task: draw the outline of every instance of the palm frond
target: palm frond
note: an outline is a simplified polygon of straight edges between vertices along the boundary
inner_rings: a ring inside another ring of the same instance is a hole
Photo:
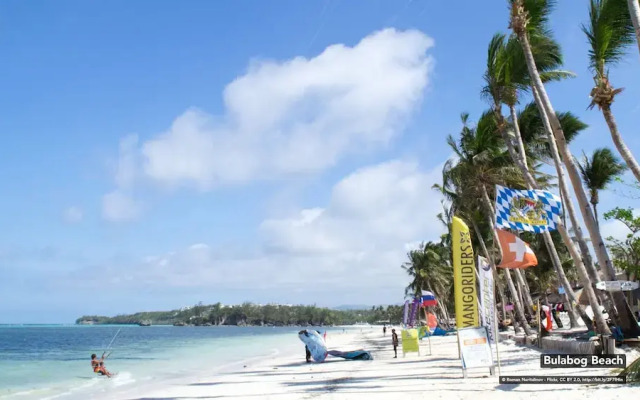
[[[610,65],[619,62],[624,55],[627,46],[635,42],[635,36],[633,27],[626,2],[621,0],[590,0],[589,19],[588,25],[582,25],[582,29],[586,36],[590,45],[589,56],[590,68],[600,77],[605,75],[606,65]]]
[[[570,71],[560,70],[553,70],[549,71],[544,71],[540,72],[540,77],[543,82],[558,81],[569,78],[572,78],[576,76],[576,74]]]
[[[582,161],[578,163],[585,184],[593,193],[605,189],[615,178],[623,173],[627,168],[625,164],[621,163],[611,150],[607,148],[599,148],[594,151],[590,158],[584,155]]]

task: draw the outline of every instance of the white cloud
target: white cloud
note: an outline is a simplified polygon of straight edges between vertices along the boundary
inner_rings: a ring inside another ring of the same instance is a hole
[[[348,296],[355,284],[369,292],[390,293],[391,297],[370,301],[394,302],[401,298],[407,279],[400,266],[405,260],[406,252],[423,240],[437,240],[444,229],[435,216],[440,210],[439,195],[430,187],[441,178],[441,165],[430,171],[421,170],[416,162],[392,161],[357,170],[333,186],[331,199],[322,207],[297,210],[289,218],[267,219],[259,227],[261,239],[257,249],[246,248],[242,251],[233,253],[201,243],[197,243],[175,252],[149,257],[132,266],[100,267],[100,280],[107,276],[116,281],[162,287],[217,288],[233,289],[246,287],[282,293],[300,288],[330,291]]]
[[[139,214],[141,205],[124,192],[119,190],[116,190],[103,196],[103,218],[110,221],[117,222],[129,221],[135,219]]]
[[[138,135],[130,135],[121,139],[119,147],[119,157],[115,172],[115,182],[118,187],[122,189],[130,189],[133,185],[135,181],[139,163],[137,151],[138,141]]]
[[[253,62],[247,72],[229,84],[224,91],[225,113],[218,117],[194,108],[186,111],[175,120],[169,130],[141,144],[135,156],[121,150],[121,160],[117,181],[130,182],[135,173],[128,173],[140,158],[140,173],[143,177],[168,186],[193,186],[206,190],[220,184],[238,183],[321,170],[332,166],[348,153],[384,145],[403,128],[407,118],[420,102],[428,82],[428,76],[432,62],[426,51],[433,46],[433,40],[418,31],[399,31],[388,29],[371,34],[352,47],[339,44],[330,46],[314,58],[299,57],[281,62],[261,60]]]
[[[602,217],[600,217],[600,222],[601,232],[604,239],[605,239],[611,236],[615,239],[621,240],[625,240],[628,234],[632,233],[627,226],[621,222],[616,220],[611,220],[607,221]],[[634,209],[633,211],[634,215],[640,215],[640,209]]]
[[[416,163],[400,161],[393,161],[361,169],[346,177],[334,187],[329,205],[324,209],[309,209],[300,211],[298,215],[287,219],[264,220],[261,228],[266,244],[273,250],[295,253],[327,253],[343,251],[360,252],[401,249],[409,242],[427,238],[436,239],[442,228],[435,217],[440,208],[439,197],[430,187],[441,179],[441,171],[440,166],[428,173],[421,171]]]
[[[84,212],[83,211],[80,207],[76,206],[71,206],[65,210],[64,213],[64,218],[66,222],[71,223],[77,223],[82,221],[84,216]]]
[[[140,204],[133,197],[134,184],[137,178],[139,161],[137,152],[138,140],[137,135],[129,135],[120,140],[118,163],[114,167],[114,180],[117,188],[103,196],[102,203],[102,215],[104,219],[114,222],[130,221],[134,219],[139,215],[140,209]]]

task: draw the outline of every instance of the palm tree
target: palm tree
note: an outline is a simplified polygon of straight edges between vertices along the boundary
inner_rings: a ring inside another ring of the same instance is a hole
[[[408,261],[401,266],[409,275],[412,279],[405,291],[405,295],[409,295],[413,297],[420,297],[422,289],[432,291],[437,298],[442,314],[444,320],[449,320],[447,309],[451,292],[452,280],[452,269],[449,260],[450,247],[443,242],[437,243],[431,242],[421,243],[420,248],[407,253]]]
[[[637,0],[627,0],[629,12],[631,19],[635,31],[636,41],[640,52],[640,2]]]
[[[624,141],[619,131],[611,109],[616,96],[624,89],[615,89],[611,84],[607,67],[620,61],[625,52],[625,47],[633,42],[633,27],[629,18],[628,7],[624,4],[624,0],[590,0],[590,20],[587,26],[583,25],[582,28],[587,37],[591,47],[589,54],[590,68],[594,74],[595,86],[592,90],[590,95],[592,99],[590,106],[592,108],[597,105],[602,112],[618,151],[640,183],[640,166]]]
[[[594,288],[596,283],[600,281],[599,274],[591,258],[587,240],[584,236],[574,208],[573,201],[569,195],[569,191],[557,146],[547,117],[543,119],[535,103],[530,103],[518,114],[518,124],[520,125],[524,140],[527,144],[527,152],[546,162],[551,159],[556,169],[561,196],[566,213],[570,219],[573,233],[580,248],[580,255],[587,270],[588,275]],[[575,116],[569,112],[557,114],[568,143],[572,141],[580,132],[588,127]],[[561,234],[565,243],[572,236],[561,230]],[[606,296],[602,295],[601,299],[606,300]],[[599,296],[603,293],[596,292]]]
[[[484,257],[488,260],[493,272],[494,278],[500,299],[502,299],[502,309],[503,315],[506,319],[506,311],[505,307],[506,301],[504,287],[499,278],[498,272],[496,268],[495,257],[488,250],[480,227],[482,216],[480,211],[472,206],[468,208],[474,208],[473,211],[464,209],[462,200],[452,188],[448,187],[449,177],[449,172],[452,167],[451,161],[448,161],[443,168],[443,184],[435,184],[431,187],[444,197],[450,203],[448,207],[444,200],[442,201],[443,211],[437,215],[440,222],[449,230],[453,216],[456,212],[461,215],[472,224],[475,233],[475,237]],[[468,119],[468,114],[462,114],[463,127],[463,131],[468,129],[467,123]],[[450,246],[451,242],[450,234],[443,235],[442,242]],[[488,230],[492,230],[492,221],[489,221]],[[456,148],[457,144],[452,143]],[[472,202],[467,204],[474,204]]]
[[[590,193],[590,201],[593,207],[597,223],[598,219],[597,205],[599,202],[599,191],[604,189],[626,170],[626,166],[620,162],[610,149],[606,148],[595,149],[590,159],[584,154],[582,162],[579,164],[584,182]]]
[[[526,181],[528,189],[538,189],[539,185],[528,165],[526,150],[519,127],[515,108],[518,98],[518,93],[521,88],[526,88],[529,81],[526,65],[522,49],[514,39],[505,43],[503,35],[498,34],[493,37],[489,45],[487,67],[484,77],[486,85],[481,94],[491,100],[493,109],[498,125],[498,130],[506,145],[513,162],[517,165]],[[565,72],[552,70],[562,62],[559,47],[553,40],[542,37],[535,40],[536,61],[540,60],[540,67],[547,76],[543,80],[558,79],[569,74]],[[565,301],[571,320],[572,327],[577,327],[577,322],[571,302],[577,303],[575,295],[567,279],[557,250],[549,232],[543,233],[547,249],[561,281],[566,288]],[[501,106],[503,102],[510,107],[511,125],[515,139],[515,144],[508,132],[509,127],[502,115]],[[591,325],[591,320],[578,303],[578,310],[587,325]],[[575,246],[568,234],[563,236],[566,246]],[[570,254],[576,255],[576,263],[582,263],[581,258],[578,254],[577,249]],[[516,276],[522,284],[521,271],[516,271]],[[557,229],[565,229],[562,225]],[[515,150],[517,143],[518,151]]]
[[[583,188],[579,169],[568,147],[564,133],[536,66],[535,60],[531,48],[530,37],[549,36],[548,20],[554,1],[550,0],[510,0],[510,27],[518,38],[523,49],[529,75],[532,81],[532,91],[545,125],[550,124],[572,184],[586,226],[593,243],[595,252],[606,280],[616,280],[616,273],[608,253],[603,239],[598,227],[586,194]],[[623,293],[613,292],[616,308],[619,325],[625,334],[631,336],[640,336],[640,329]]]
[[[494,226],[493,208],[487,192],[487,186],[492,187],[498,183],[519,186],[523,184],[519,171],[513,164],[510,157],[502,146],[500,138],[496,135],[497,129],[496,119],[493,111],[488,111],[482,115],[475,127],[469,127],[468,122],[468,114],[462,114],[463,127],[457,140],[449,135],[448,143],[457,156],[457,160],[449,160],[444,166],[442,190],[452,203],[453,211],[458,214],[484,208],[489,226]],[[509,270],[504,270],[507,285],[514,301],[517,320],[523,327],[527,335],[533,333],[526,319],[523,306],[519,299],[518,291]],[[492,228],[495,243],[498,243],[497,234]]]

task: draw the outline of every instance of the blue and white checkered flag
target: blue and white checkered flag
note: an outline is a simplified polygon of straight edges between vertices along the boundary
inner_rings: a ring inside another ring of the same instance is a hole
[[[496,202],[495,206],[496,218],[496,228],[501,229],[505,228],[520,231],[525,231],[539,233],[557,229],[557,224],[560,220],[562,213],[562,206],[561,199],[557,196],[547,191],[539,190],[515,190],[496,185]]]

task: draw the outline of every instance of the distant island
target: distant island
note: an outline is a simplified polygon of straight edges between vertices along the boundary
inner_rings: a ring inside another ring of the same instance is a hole
[[[400,323],[402,316],[402,307],[397,305],[384,306],[377,306],[366,309],[333,309],[302,305],[290,305],[272,304],[262,305],[250,303],[244,303],[240,305],[224,305],[220,303],[205,306],[201,302],[196,305],[168,311],[159,311],[141,312],[111,317],[91,315],[79,317],[75,324],[86,325],[113,324],[135,324],[143,326],[156,325],[195,326],[306,326],[310,325],[315,326],[348,325],[359,323]]]

